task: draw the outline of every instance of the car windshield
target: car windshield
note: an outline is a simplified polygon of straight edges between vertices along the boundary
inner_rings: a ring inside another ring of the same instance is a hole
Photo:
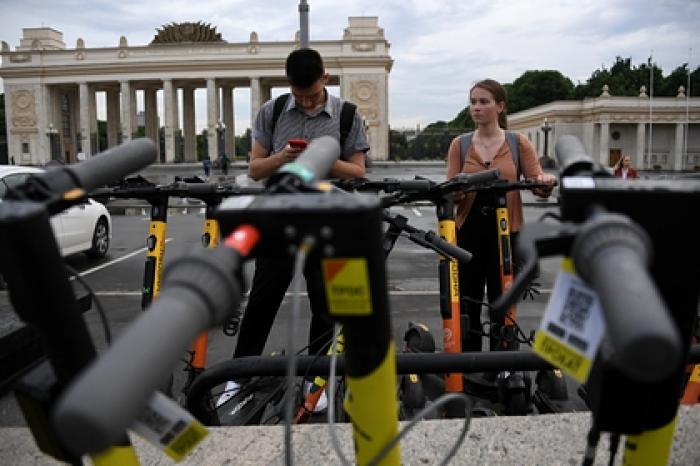
[[[24,183],[31,174],[27,173],[18,173],[12,174],[6,176],[0,180],[0,199],[3,199],[6,195],[8,190],[17,186]]]

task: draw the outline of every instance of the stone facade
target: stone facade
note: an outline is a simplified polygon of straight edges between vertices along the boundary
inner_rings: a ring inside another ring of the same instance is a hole
[[[0,76],[4,80],[9,153],[18,163],[41,165],[54,158],[73,163],[81,150],[89,157],[97,152],[96,93],[104,93],[107,109],[107,138],[109,147],[133,138],[138,130],[136,100],[136,91],[144,92],[146,136],[159,140],[158,117],[160,113],[164,131],[164,153],[159,156],[165,162],[196,161],[196,142],[193,92],[198,88],[207,89],[207,124],[209,157],[216,159],[221,138],[226,153],[234,155],[234,112],[232,95],[235,88],[249,87],[251,92],[251,119],[270,96],[272,87],[287,87],[283,64],[287,55],[299,45],[298,41],[280,42],[262,42],[256,32],[251,32],[249,42],[230,43],[210,26],[198,23],[169,24],[160,30],[150,45],[131,45],[123,35],[115,48],[89,48],[80,37],[74,49],[66,48],[61,32],[48,27],[23,29],[23,36],[14,52],[6,42],[2,42]],[[350,17],[341,40],[314,41],[309,45],[322,53],[331,84],[339,86],[341,97],[357,104],[368,130],[371,149],[370,158],[384,161],[388,156],[388,75],[393,64],[383,29],[378,27],[378,17]],[[49,127],[58,129],[57,153],[51,154]]]
[[[542,128],[545,117],[550,127],[547,146],[548,157],[554,157],[556,140],[562,135],[571,134],[579,137],[588,153],[605,166],[612,165],[622,154],[631,155],[634,167],[645,169],[655,169],[677,171],[700,171],[700,97],[686,98],[685,89],[679,89],[678,97],[655,97],[650,100],[643,86],[638,97],[611,96],[605,87],[602,91],[601,96],[580,101],[556,101],[507,116],[510,129],[522,132],[532,141],[540,155],[544,154],[544,134]]]

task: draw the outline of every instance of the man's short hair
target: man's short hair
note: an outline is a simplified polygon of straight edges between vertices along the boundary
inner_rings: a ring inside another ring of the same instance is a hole
[[[307,88],[311,86],[325,74],[323,61],[319,53],[315,50],[308,48],[302,48],[291,52],[287,58],[285,68],[287,77],[291,86],[301,88]]]

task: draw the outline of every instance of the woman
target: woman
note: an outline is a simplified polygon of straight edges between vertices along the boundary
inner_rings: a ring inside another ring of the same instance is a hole
[[[625,179],[634,179],[638,178],[637,172],[631,165],[631,157],[628,155],[623,155],[618,161],[614,168],[614,176],[619,177]]]
[[[458,245],[472,253],[474,257],[469,264],[459,264],[459,280],[460,292],[467,311],[472,332],[462,331],[462,351],[481,351],[481,337],[477,332],[481,330],[481,314],[484,289],[485,284],[489,302],[493,302],[501,293],[499,258],[493,192],[455,194],[457,237]],[[488,79],[476,83],[470,90],[470,115],[477,126],[464,158],[460,155],[461,148],[460,137],[455,138],[450,145],[447,160],[447,179],[451,178],[461,172],[472,173],[492,168],[500,169],[500,178],[512,181],[517,179],[515,164],[506,140],[506,91],[498,82]],[[520,171],[525,178],[553,184],[555,177],[542,171],[534,146],[524,135],[516,133],[519,146]],[[507,195],[512,245],[523,222],[523,208],[519,191],[509,191]],[[535,195],[546,198],[551,192],[551,188],[532,190]],[[492,350],[498,342],[492,339],[491,344]]]

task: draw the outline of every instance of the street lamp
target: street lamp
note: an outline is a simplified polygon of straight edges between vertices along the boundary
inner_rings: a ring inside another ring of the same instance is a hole
[[[60,157],[59,140],[59,132],[52,123],[49,123],[46,133],[49,139],[50,149],[50,154],[51,160],[57,160],[62,161],[62,158]]]
[[[225,152],[225,126],[222,121],[218,121],[216,128],[217,132],[218,150],[218,156],[221,157]]]
[[[549,125],[547,117],[545,117],[543,126],[541,128],[544,134],[544,145],[543,156],[539,159],[541,167],[545,169],[550,169],[555,168],[555,162],[553,158],[549,157],[548,152],[548,136],[549,132],[554,128]]]

